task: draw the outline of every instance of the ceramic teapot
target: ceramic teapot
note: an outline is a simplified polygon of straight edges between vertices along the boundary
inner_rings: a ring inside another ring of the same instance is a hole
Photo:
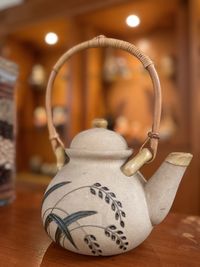
[[[192,155],[188,153],[171,153],[165,160],[153,176],[147,182],[139,170],[144,164],[150,162],[155,158],[159,136],[158,134],[161,110],[161,90],[157,73],[151,60],[133,45],[124,41],[99,36],[89,41],[77,45],[64,54],[55,65],[49,79],[46,96],[46,105],[50,138],[57,160],[59,170],[55,177],[50,183],[44,195],[42,206],[42,219],[45,230],[52,240],[68,250],[82,254],[98,256],[115,255],[135,248],[145,240],[151,232],[154,226],[160,223],[167,215],[173,202],[178,186],[185,171],[191,160]],[[102,119],[94,120],[94,128],[82,132],[74,137],[69,148],[65,148],[53,124],[51,106],[51,91],[57,74],[62,65],[76,52],[95,47],[112,47],[124,50],[138,58],[150,74],[153,84],[155,96],[154,117],[152,129],[138,154],[131,158],[133,151],[129,149],[124,138],[115,132],[106,129],[106,121]],[[68,159],[64,165],[63,150],[66,154]]]

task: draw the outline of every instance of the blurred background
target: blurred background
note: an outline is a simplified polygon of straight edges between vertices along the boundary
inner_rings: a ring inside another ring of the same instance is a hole
[[[77,43],[87,40],[101,34],[111,37],[126,40],[136,45],[155,62],[161,82],[163,93],[163,106],[160,132],[161,138],[159,145],[157,157],[154,162],[144,167],[142,171],[147,178],[151,176],[168,154],[173,151],[182,151],[194,153],[194,158],[182,182],[173,207],[174,212],[200,214],[200,126],[200,75],[199,71],[200,57],[200,0],[175,0],[171,1],[153,0],[103,0],[99,1],[63,0],[0,0],[0,56],[13,61],[19,66],[19,77],[15,88],[17,125],[16,148],[16,161],[17,179],[25,180],[37,183],[47,183],[56,171],[55,160],[49,141],[44,103],[46,85],[52,66],[65,51]],[[53,93],[53,109],[54,123],[67,147],[74,135],[83,130],[91,127],[91,121],[97,117],[103,117],[108,120],[110,129],[117,131],[125,137],[129,145],[137,151],[146,138],[147,133],[151,127],[154,101],[151,80],[140,62],[123,51],[108,49],[90,49],[73,57],[61,70],[56,81]]]

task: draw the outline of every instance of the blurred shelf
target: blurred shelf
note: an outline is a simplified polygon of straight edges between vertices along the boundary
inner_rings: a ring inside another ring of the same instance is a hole
[[[19,173],[18,173],[16,177],[16,181],[22,183],[31,183],[39,185],[48,185],[52,178],[49,176],[38,174],[31,173],[25,172],[21,172]]]

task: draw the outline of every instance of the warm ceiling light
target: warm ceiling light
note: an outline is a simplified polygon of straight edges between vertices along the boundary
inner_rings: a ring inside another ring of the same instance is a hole
[[[137,27],[140,23],[140,18],[138,16],[134,15],[129,15],[126,19],[126,24],[130,27]]]
[[[58,35],[57,34],[53,32],[50,32],[46,34],[45,37],[45,42],[49,45],[53,45],[57,43],[58,41]]]

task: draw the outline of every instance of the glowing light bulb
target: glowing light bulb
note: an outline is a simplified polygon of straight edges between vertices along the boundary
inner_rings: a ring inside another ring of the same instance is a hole
[[[137,27],[140,23],[140,18],[138,16],[134,15],[129,15],[126,19],[126,24],[130,27]]]
[[[49,45],[53,45],[57,43],[58,41],[58,35],[57,34],[53,32],[50,32],[46,34],[45,37],[45,42]]]

